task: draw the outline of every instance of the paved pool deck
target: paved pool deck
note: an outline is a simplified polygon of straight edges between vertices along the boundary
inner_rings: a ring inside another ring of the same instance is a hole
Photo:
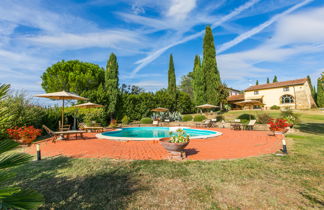
[[[119,141],[104,139],[99,139],[95,137],[96,133],[89,133],[85,135],[85,139],[76,139],[73,137],[69,140],[59,140],[54,143],[51,141],[42,141],[40,144],[41,151],[43,157],[57,156],[59,155],[76,158],[107,158],[133,160],[160,160],[168,158],[168,154],[158,141]],[[282,136],[271,136],[269,131],[240,131],[221,128],[211,128],[210,130],[218,131],[223,133],[223,135],[206,139],[192,139],[186,149],[187,158],[190,160],[208,160],[233,159],[257,156],[274,153],[280,150]],[[36,154],[36,146],[34,145],[25,149],[25,151],[31,154]]]

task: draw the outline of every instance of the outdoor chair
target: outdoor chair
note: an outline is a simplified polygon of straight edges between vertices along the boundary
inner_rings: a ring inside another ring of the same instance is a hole
[[[155,126],[159,126],[159,121],[155,120],[155,122],[154,120],[152,124]]]
[[[61,121],[59,121],[59,130],[62,131],[66,131],[70,130],[70,128],[71,126],[67,124],[68,125],[63,125],[63,127]]]
[[[75,135],[77,140],[77,134],[79,134],[81,138],[85,138],[83,137],[83,133],[85,133],[85,131],[77,130],[61,131],[56,131],[56,132],[51,130],[51,129],[44,125],[42,126],[49,135],[53,138],[52,142],[55,142],[56,141],[58,137],[66,135],[68,140],[70,135]]]
[[[234,130],[241,130],[241,120],[239,119],[235,119],[233,124],[232,122],[231,124],[231,128]]]
[[[84,123],[80,123],[79,125],[79,129],[83,130],[88,131],[88,130],[98,132],[103,132],[104,128],[104,127],[97,125],[99,126],[88,126]]]
[[[256,120],[250,120],[248,124],[244,126],[244,129],[247,130],[253,130],[254,128],[255,123],[256,125]]]

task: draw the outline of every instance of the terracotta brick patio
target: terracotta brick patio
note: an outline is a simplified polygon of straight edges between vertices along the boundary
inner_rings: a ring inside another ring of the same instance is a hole
[[[42,156],[54,156],[61,155],[78,158],[107,158],[120,159],[143,160],[154,160],[167,159],[168,154],[160,144],[158,141],[131,141],[123,142],[104,139],[97,139],[94,133],[87,134],[85,139],[72,139],[64,141],[57,141],[55,144],[50,141],[42,142],[40,147],[41,147]],[[281,148],[281,136],[269,136],[269,132],[263,131],[237,131],[226,129],[217,128],[209,130],[221,131],[223,135],[214,138],[204,139],[193,139],[186,148],[187,158],[194,160],[205,160],[228,159],[241,158],[273,153],[277,151]],[[35,144],[34,145],[26,149],[27,153],[36,154]]]

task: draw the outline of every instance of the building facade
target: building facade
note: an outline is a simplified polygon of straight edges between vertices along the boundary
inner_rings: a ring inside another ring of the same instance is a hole
[[[273,106],[278,106],[281,108],[302,109],[309,109],[317,106],[316,105],[312,96],[310,86],[307,78],[300,79],[280,82],[250,86],[249,88],[245,89],[243,94],[239,96],[232,96],[228,97],[228,101],[236,108],[247,109],[269,109]],[[258,106],[251,105],[247,107],[240,107],[235,104],[241,101],[258,101],[262,102],[262,106],[258,105]]]

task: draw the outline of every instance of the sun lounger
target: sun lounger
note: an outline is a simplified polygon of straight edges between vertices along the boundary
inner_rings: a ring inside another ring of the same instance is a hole
[[[248,124],[244,126],[244,129],[247,130],[253,130],[254,128],[255,123],[256,125],[256,120],[250,120]]]
[[[79,126],[80,129],[82,130],[89,131],[87,130],[98,132],[103,132],[104,128],[105,127],[99,126],[87,126],[86,124],[82,123],[80,123]]]
[[[42,126],[45,130],[53,139],[52,141],[54,142],[56,141],[58,137],[65,136],[63,135],[67,136],[67,138],[68,140],[70,135],[75,135],[77,140],[77,134],[79,134],[81,138],[84,138],[83,135],[86,131],[78,130],[61,131],[53,131],[46,126],[44,125]]]

